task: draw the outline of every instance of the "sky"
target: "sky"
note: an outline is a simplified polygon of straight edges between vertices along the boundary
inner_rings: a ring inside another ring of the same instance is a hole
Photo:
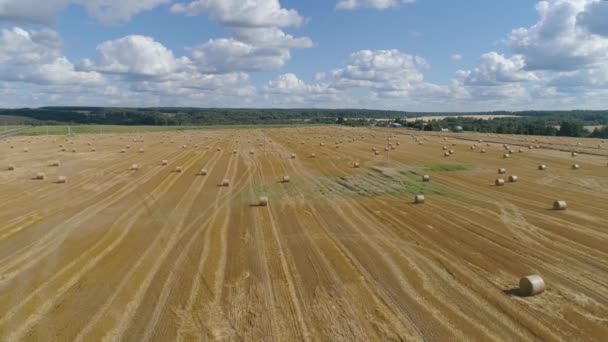
[[[458,1],[434,0],[0,0],[0,108],[51,106],[55,105],[152,107],[156,106],[318,108],[359,108],[416,111],[479,111],[545,109],[608,109],[608,1],[596,0],[499,1],[477,0]]]

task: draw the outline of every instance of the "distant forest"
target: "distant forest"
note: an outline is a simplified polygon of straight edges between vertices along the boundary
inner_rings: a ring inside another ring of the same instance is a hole
[[[14,123],[16,118],[23,118],[23,123],[37,125],[94,124],[123,125],[244,125],[267,124],[337,124],[353,126],[388,125],[387,119],[393,120],[407,127],[420,130],[439,131],[443,128],[453,129],[459,125],[463,130],[491,133],[574,136],[587,136],[608,139],[608,110],[598,111],[575,110],[571,111],[522,111],[516,112],[502,111],[470,113],[415,112],[355,109],[262,109],[228,108],[162,108],[68,107],[41,107],[43,108],[0,109],[0,124],[3,117],[12,119],[8,122]],[[490,120],[460,117],[471,114],[478,115],[515,115],[520,117],[514,118],[497,118]],[[449,116],[447,118],[426,123],[421,121],[407,122],[404,118],[414,118],[422,116]],[[585,130],[583,126],[605,126],[590,132]]]

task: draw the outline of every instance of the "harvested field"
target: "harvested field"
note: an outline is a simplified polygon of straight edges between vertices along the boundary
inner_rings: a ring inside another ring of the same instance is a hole
[[[608,334],[608,144],[599,140],[469,134],[426,134],[401,130],[310,127],[109,134],[85,134],[74,136],[16,136],[0,141],[0,341],[44,340],[76,341],[109,340],[140,341],[339,341],[468,340],[491,341],[566,340],[603,341]],[[520,297],[517,289],[521,276],[541,274],[547,290],[533,297]],[[494,187],[498,167],[519,179]],[[524,151],[504,159],[505,145]],[[555,200],[567,201],[567,210],[552,210]],[[442,146],[447,146],[456,152],[446,159]],[[474,141],[488,153],[469,149]],[[46,180],[31,180],[39,171],[46,175]],[[414,197],[423,193],[424,203],[414,204]],[[64,184],[55,183],[60,175],[70,180]],[[49,167],[49,160],[59,160],[59,166]],[[388,137],[396,149],[386,149]],[[267,206],[260,205],[260,197],[267,197]]]

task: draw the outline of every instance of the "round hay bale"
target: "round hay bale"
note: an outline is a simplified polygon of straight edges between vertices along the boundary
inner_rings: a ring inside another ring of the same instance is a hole
[[[76,153],[78,151],[76,149],[72,149],[72,153]]]
[[[121,149],[120,153],[126,153],[126,149]]]
[[[268,197],[264,196],[263,196],[259,198],[259,203],[258,201],[259,206],[267,206],[268,204]]]
[[[162,160],[161,163],[161,165],[165,166],[168,165],[168,161],[166,160]]]
[[[221,185],[224,187],[229,187],[230,185],[230,180],[228,179],[223,179]]]
[[[450,155],[451,154],[454,154],[456,152],[453,150],[449,150]]]
[[[510,175],[512,176],[509,176],[509,182],[514,183],[518,181],[518,176],[514,175]]]
[[[470,146],[470,150],[475,150],[476,148],[476,146]]]
[[[448,147],[447,146],[443,146],[443,150],[448,150]]]
[[[36,180],[44,180],[46,177],[46,175],[42,172],[38,172],[35,177]]]
[[[573,152],[571,153],[572,157],[576,157],[578,155],[577,152]]]
[[[553,209],[556,210],[565,210],[567,209],[567,205],[566,201],[560,200],[555,200],[553,204]]]
[[[524,150],[520,148],[518,151],[519,153],[523,153],[524,151]]]
[[[178,165],[175,169],[175,172],[178,173],[182,173],[183,171],[183,167],[179,166]]]
[[[29,149],[28,148],[24,148],[23,151],[24,152],[29,152]]]
[[[544,292],[546,287],[543,278],[539,275],[530,275],[521,278],[519,282],[519,294],[522,296],[533,296]]]
[[[91,152],[95,152],[97,150],[95,148],[91,148],[90,150]]]
[[[425,200],[425,196],[421,194],[419,194],[415,196],[414,203],[419,204],[424,204]]]
[[[499,168],[498,170],[498,174],[504,174],[506,173],[506,169],[504,168]]]
[[[312,158],[316,158],[316,154],[315,153],[311,153],[310,157]]]
[[[7,168],[7,170],[12,171],[16,170],[15,169],[15,166],[13,164],[9,164]]]
[[[285,183],[289,183],[290,181],[290,177],[287,175],[286,175],[282,177],[282,182]]]
[[[221,148],[217,148],[216,151],[219,151],[217,152],[221,151]]]
[[[250,154],[252,155],[256,153],[255,152],[254,150],[250,150],[249,153]]]
[[[139,168],[140,168],[138,164],[132,164],[131,168],[129,168],[133,171],[139,170]]]
[[[483,149],[479,152],[482,153],[486,153],[487,152],[486,149]]]
[[[321,148],[322,147],[326,145],[324,143],[320,143]]]
[[[137,151],[140,153],[144,153],[146,151],[142,148],[141,148]]]
[[[291,159],[296,159],[296,154],[294,153],[291,154]]]
[[[546,165],[542,164],[538,166],[538,170],[546,170],[547,166],[546,168]]]
[[[578,164],[573,164],[572,166],[572,170],[573,169],[575,170],[580,169],[580,165]]]
[[[56,183],[61,184],[67,183],[67,177],[63,176],[59,176],[57,179]]]
[[[201,168],[200,175],[204,176],[208,174],[208,170],[204,168],[202,170]]]
[[[449,157],[451,155],[447,150],[445,153],[444,151],[444,156],[447,157]]]
[[[379,155],[380,154],[379,151],[374,151],[374,155]]]
[[[49,164],[50,167],[58,167],[60,166],[60,162],[58,161],[50,161]]]
[[[425,182],[429,182],[430,180],[430,176],[428,175],[423,175],[422,179],[424,183]]]
[[[503,156],[503,158],[509,158],[510,156],[510,154],[509,153],[505,153]]]
[[[378,150],[374,147],[373,149],[372,147],[372,151],[375,152]]]
[[[505,183],[504,179],[496,179],[495,184],[497,186],[504,186],[505,184]]]

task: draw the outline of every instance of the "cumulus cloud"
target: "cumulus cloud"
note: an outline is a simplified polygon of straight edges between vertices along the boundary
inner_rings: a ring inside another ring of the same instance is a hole
[[[192,58],[198,67],[206,72],[219,73],[247,71],[274,71],[285,65],[291,58],[290,48],[309,48],[313,46],[312,40],[307,37],[295,37],[284,32],[280,27],[291,26],[299,26],[304,20],[296,10],[282,8],[278,0],[252,0],[245,2],[238,0],[197,0],[186,4],[182,3],[176,4],[171,7],[171,12],[188,15],[208,14],[213,20],[227,27],[232,34],[230,38],[212,39],[192,49]]]
[[[331,89],[325,84],[307,84],[292,73],[288,73],[279,76],[275,79],[270,81],[265,88],[266,91],[279,94],[296,94],[301,95],[308,94],[326,94],[331,92],[335,92],[335,90]]]
[[[335,70],[331,73],[334,79],[333,83],[336,88],[369,88],[379,93],[407,95],[407,93],[422,83],[424,78],[422,70],[428,67],[427,63],[423,58],[403,53],[398,50],[362,50],[352,54],[346,66]]]
[[[595,1],[586,5],[585,10],[577,14],[577,23],[592,33],[608,37],[608,1]]]
[[[218,73],[222,73],[236,71],[259,71],[276,70],[283,66],[291,57],[289,50],[285,49],[260,48],[234,39],[212,39],[206,43],[193,49],[192,54],[193,61],[203,70],[207,72]]]
[[[131,35],[116,40],[108,41],[102,43],[97,46],[97,50],[99,57],[99,61],[96,67],[97,70],[104,72],[120,74],[130,74],[136,76],[161,76],[173,73],[188,64],[188,59],[176,59],[171,51],[161,44],[153,39],[149,37],[137,35]],[[83,64],[90,64],[87,60]]]
[[[608,88],[608,36],[603,35],[606,22],[604,12],[608,3],[595,0],[553,0],[539,2],[536,6],[540,18],[537,23],[527,28],[514,29],[507,38],[508,46],[513,54],[509,57],[493,52],[482,55],[478,66],[471,70],[458,70],[453,81],[453,89],[468,95],[471,101],[481,101],[494,98],[517,100],[529,100],[531,95],[545,99],[563,99],[575,95],[583,98],[587,94],[600,94],[599,90]]]
[[[160,5],[171,2],[173,0],[46,0],[42,1],[38,0],[0,0],[0,21],[23,22],[29,22],[47,24],[53,22],[60,11],[70,5],[79,5],[85,7],[90,15],[100,22],[109,24],[125,22],[129,20],[138,13],[152,9]]]
[[[192,16],[194,15],[207,14],[214,20],[226,26],[237,27],[275,27],[298,26],[303,22],[303,19],[296,10],[282,8],[278,0],[250,0],[246,1],[238,0],[197,0],[187,3],[182,3],[174,4],[171,8],[171,12]]]
[[[295,38],[275,28],[258,28],[246,30],[237,30],[234,35],[238,38],[222,39],[212,39],[205,43],[192,49],[192,59],[201,69],[208,72],[219,73],[239,71],[269,71],[276,70],[284,66],[291,59],[290,48],[306,48],[312,46],[312,42],[307,38]]]
[[[407,4],[414,3],[416,0],[342,0],[337,3],[336,8],[344,10],[352,10],[362,8],[385,9],[398,7],[403,4]]]
[[[496,52],[490,52],[481,56],[479,66],[469,71],[459,71],[457,74],[464,76],[464,83],[468,85],[499,85],[505,83],[528,81],[533,81],[538,79],[534,72],[525,70],[526,65],[523,56],[517,55],[507,58],[503,55]]]
[[[305,104],[310,103],[342,107],[347,106],[377,106],[379,102],[386,106],[387,101],[395,101],[403,103],[413,103],[439,97],[449,98],[451,92],[449,87],[424,82],[423,70],[429,67],[428,63],[420,57],[404,53],[398,50],[362,50],[352,54],[344,67],[334,70],[330,73],[321,72],[314,75],[315,83],[307,83],[291,73],[284,74],[269,82],[264,88],[265,93],[279,96],[283,100],[282,104],[289,103]]]
[[[596,0],[554,0],[550,1],[540,1],[536,7],[540,17],[539,22],[528,28],[520,28],[512,31],[508,40],[509,46],[513,52],[524,57],[527,69],[532,70],[569,71],[604,62],[608,59],[608,38],[592,34],[585,28],[577,24],[577,17],[582,14],[583,24],[585,24],[585,18],[589,18],[585,11],[589,4],[593,5]]]
[[[78,71],[75,67],[61,52],[62,40],[56,32],[51,30],[28,31],[18,27],[10,29],[1,29],[0,34],[0,79],[7,81],[14,81],[45,85],[64,85],[71,84],[94,85],[103,83],[103,78],[99,73],[91,71]]]
[[[178,96],[185,101],[192,100],[210,100],[213,95],[216,100],[227,96],[251,96],[255,93],[255,89],[247,84],[249,80],[249,75],[242,72],[227,71],[222,73],[211,73],[186,56],[176,57],[172,51],[159,42],[150,37],[137,35],[130,35],[121,38],[100,43],[97,48],[98,55],[95,61],[86,59],[79,64],[79,69],[95,71],[105,74],[113,78],[116,84],[127,86],[130,92],[139,96],[143,94],[149,94],[160,97],[169,97]]]

